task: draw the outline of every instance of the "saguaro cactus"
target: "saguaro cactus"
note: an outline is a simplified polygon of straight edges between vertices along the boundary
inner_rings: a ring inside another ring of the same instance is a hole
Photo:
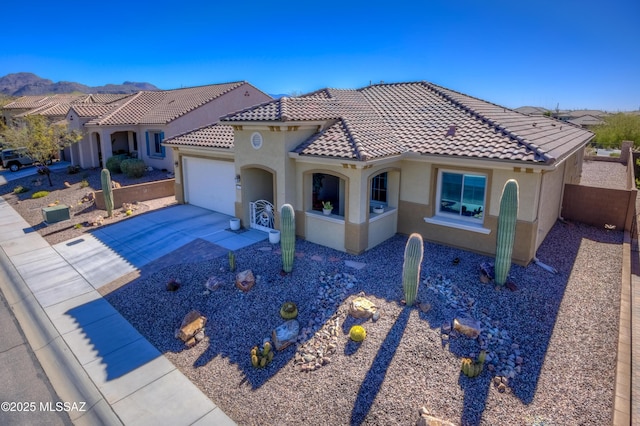
[[[280,222],[281,240],[281,249],[283,265],[283,271],[286,273],[290,273],[292,269],[295,251],[295,215],[293,207],[289,204],[284,204],[281,208]]]
[[[415,302],[419,284],[421,263],[423,258],[423,240],[421,234],[414,233],[410,235],[405,247],[403,270],[403,288],[407,307],[408,306],[412,306]]]
[[[110,173],[108,169],[103,169],[101,173],[101,179],[102,189],[105,201],[106,208],[108,217],[111,217],[113,213],[114,204],[112,184],[111,181]]]
[[[504,185],[501,198],[498,220],[495,266],[495,281],[497,285],[504,285],[506,281],[511,265],[512,259],[512,254],[514,242],[518,208],[518,194],[519,190],[517,181],[513,179],[509,179]]]

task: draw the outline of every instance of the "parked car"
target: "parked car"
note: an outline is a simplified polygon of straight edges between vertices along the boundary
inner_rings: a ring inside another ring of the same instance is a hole
[[[26,148],[10,148],[8,149],[3,149],[0,154],[2,165],[5,169],[7,168],[14,172],[18,171],[22,166],[26,166],[34,164],[35,162],[31,157],[27,155]]]

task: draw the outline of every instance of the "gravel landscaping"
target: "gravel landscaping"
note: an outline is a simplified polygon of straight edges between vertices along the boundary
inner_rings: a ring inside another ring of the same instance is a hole
[[[0,195],[41,235],[51,244],[56,244],[76,237],[95,228],[91,224],[98,217],[105,217],[108,212],[96,208],[94,203],[90,196],[94,191],[101,190],[100,169],[82,169],[78,173],[70,174],[65,171],[56,171],[51,173],[52,186],[50,186],[46,176],[36,175],[29,176],[11,181],[0,187]],[[71,207],[71,219],[46,226],[43,222],[42,208],[54,204],[63,204]],[[167,171],[155,170],[144,173],[143,177],[135,179],[126,177],[123,173],[112,175],[112,180],[124,186],[160,180],[167,178]],[[170,197],[137,203],[132,210],[133,215],[139,214],[175,203],[175,197]],[[104,220],[104,226],[127,218],[120,206],[115,206],[113,217]],[[50,192],[45,197],[32,199],[33,194],[40,191]],[[16,193],[15,189],[21,187],[27,190],[22,193]]]
[[[426,242],[418,298],[421,307],[404,307],[401,280],[405,236],[397,236],[363,255],[353,256],[299,240],[292,274],[282,276],[279,246],[263,242],[235,252],[238,271],[252,269],[258,281],[246,294],[235,287],[226,255],[203,261],[192,255],[195,246],[188,245],[169,255],[171,260],[159,259],[143,269],[141,277],[104,297],[233,420],[242,425],[314,424],[331,425],[414,425],[423,406],[432,415],[455,424],[554,425],[611,424],[613,407],[622,261],[622,233],[570,223],[557,223],[537,253],[540,260],[559,270],[555,275],[535,265],[512,267],[511,278],[517,289],[499,289],[479,281],[479,265],[491,258]],[[301,332],[298,343],[276,352],[273,361],[265,368],[252,367],[250,348],[261,343],[284,321],[278,313],[282,304],[288,301],[296,302]],[[190,349],[174,336],[184,316],[194,308],[207,317],[205,339]],[[376,320],[357,320],[347,315],[349,302],[360,294],[376,304],[381,316]],[[471,380],[460,372],[462,357],[476,357],[483,347],[489,354],[481,375]],[[468,317],[479,320],[482,332],[473,340],[449,329],[453,319]],[[364,341],[358,344],[348,340],[349,328],[360,323],[368,332]],[[178,291],[167,291],[166,284],[173,278],[182,282]],[[222,283],[209,289],[204,285],[214,276]]]

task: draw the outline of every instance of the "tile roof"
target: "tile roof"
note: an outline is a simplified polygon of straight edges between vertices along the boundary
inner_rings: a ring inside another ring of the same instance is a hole
[[[592,138],[593,133],[548,117],[530,116],[426,82],[377,84],[356,90],[326,89],[296,98],[283,98],[259,105],[222,118],[222,122],[265,122],[326,121],[328,125],[293,150],[301,155],[343,158],[362,161],[409,152],[425,155],[440,155],[550,164],[562,158]]]
[[[88,95],[55,94],[57,95],[37,95],[23,96],[13,101],[2,107],[4,109],[32,109],[41,107],[55,103],[67,103],[80,102],[87,98]]]
[[[216,98],[230,91],[248,83],[242,81],[236,82],[164,91],[141,91],[125,100],[120,107],[108,114],[88,122],[87,125],[125,125],[148,124],[166,124]]]
[[[117,108],[120,105],[116,103],[104,104],[88,104],[80,104],[72,105],[71,107],[79,117],[98,117],[111,112]]]
[[[207,147],[214,148],[233,149],[234,145],[234,133],[232,125],[215,124],[206,126],[201,128],[181,134],[163,141],[167,144],[186,146]]]

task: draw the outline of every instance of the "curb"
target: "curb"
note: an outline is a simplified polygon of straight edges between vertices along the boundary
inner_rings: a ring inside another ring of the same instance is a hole
[[[69,415],[74,425],[123,425],[121,421],[77,360],[6,254],[0,246],[0,288],[20,325],[27,340],[60,399],[64,402],[86,402],[85,412],[79,412],[74,416]]]

